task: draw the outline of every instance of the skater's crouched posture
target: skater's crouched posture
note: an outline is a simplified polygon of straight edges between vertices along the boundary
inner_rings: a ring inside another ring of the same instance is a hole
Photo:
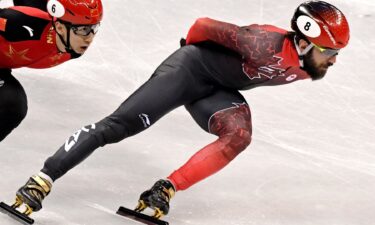
[[[336,7],[320,1],[302,3],[297,9],[292,19],[292,33],[270,25],[253,25],[241,27],[207,18],[198,19],[189,32],[186,39],[186,45],[177,50],[159,66],[149,80],[136,91],[113,113],[97,123],[85,126],[67,139],[65,144],[52,156],[48,158],[39,174],[31,178],[17,193],[18,198],[35,210],[39,210],[43,199],[50,191],[53,182],[81,162],[100,146],[121,141],[146,129],[167,113],[179,106],[184,105],[193,118],[202,129],[217,136],[217,140],[202,148],[181,167],[169,175],[167,179],[158,180],[152,188],[141,195],[137,211],[141,211],[147,207],[154,208],[157,219],[168,213],[170,200],[177,191],[184,190],[222,169],[250,144],[252,132],[250,107],[238,90],[250,89],[255,87],[287,84],[295,81],[309,78],[316,80],[324,77],[328,68],[335,63],[338,52],[347,45],[349,38],[349,27],[344,15]]]
[[[21,84],[12,74],[12,69],[24,67],[39,69],[54,67],[69,60],[77,58],[83,54],[88,48],[92,42],[97,31],[102,17],[102,6],[100,0],[89,1],[89,0],[80,1],[78,6],[76,2],[67,0],[49,0],[47,6],[47,0],[14,0],[14,7],[0,9],[0,124],[0,142],[4,139],[20,124],[27,114],[27,96]]]

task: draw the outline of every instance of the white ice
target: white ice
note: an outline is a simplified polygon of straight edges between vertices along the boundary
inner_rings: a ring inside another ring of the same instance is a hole
[[[172,203],[170,214],[165,219],[175,225],[375,225],[375,143],[375,93],[373,61],[375,57],[375,2],[371,0],[329,0],[346,14],[351,26],[351,38],[349,46],[341,52],[337,62],[324,79],[316,82],[302,81],[289,85],[273,87],[263,87],[243,92],[251,108],[254,128],[252,144],[224,170],[183,192],[178,192]],[[11,203],[17,190],[29,177],[41,169],[46,158],[53,154],[73,132],[83,126],[99,120],[110,113],[152,74],[153,70],[170,54],[178,48],[179,38],[184,36],[196,18],[205,16],[242,25],[253,23],[266,23],[288,28],[291,15],[298,4],[303,2],[298,0],[265,1],[261,0],[104,0],[105,14],[101,29],[92,46],[83,57],[52,69],[41,70],[23,69],[14,70],[14,75],[20,80],[28,94],[29,110],[26,120],[0,145],[0,200]],[[55,183],[52,191],[45,201],[43,210],[33,215],[37,225],[107,225],[138,224],[113,214],[120,204],[130,207],[135,206],[140,193],[151,186],[157,179],[165,177],[180,166],[197,150],[213,141],[215,137],[204,132],[195,124],[188,113],[181,107],[166,116],[150,129],[136,136],[97,150],[92,156]],[[0,225],[19,224],[0,213]],[[9,5],[9,0],[2,0],[1,6]]]

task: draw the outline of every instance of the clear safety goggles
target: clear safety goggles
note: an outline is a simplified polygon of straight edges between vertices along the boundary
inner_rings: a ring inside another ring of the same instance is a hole
[[[99,29],[100,23],[96,24],[90,25],[71,25],[71,28],[74,34],[82,36],[87,36],[91,33],[95,34],[97,33]]]
[[[339,53],[340,49],[334,49],[321,47],[312,43],[311,43],[314,47],[320,51],[320,53],[321,53],[326,56],[329,57],[331,57],[337,55]]]

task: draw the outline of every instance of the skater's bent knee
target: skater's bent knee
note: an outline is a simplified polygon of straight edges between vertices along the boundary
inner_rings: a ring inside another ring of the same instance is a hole
[[[251,142],[251,134],[250,130],[241,128],[240,128],[236,130],[235,131],[234,133],[230,135],[230,145],[241,151],[245,149]]]
[[[238,129],[237,129],[233,132],[220,137],[222,140],[228,147],[224,153],[225,156],[230,160],[231,160],[248,147],[251,142],[251,133],[249,130],[240,128]]]

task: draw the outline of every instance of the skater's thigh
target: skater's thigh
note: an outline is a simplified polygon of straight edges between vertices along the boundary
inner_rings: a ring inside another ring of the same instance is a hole
[[[156,70],[149,80],[147,81],[126,100],[121,105],[112,115],[119,118],[134,127],[140,128],[150,126],[167,113],[176,108],[187,103],[211,94],[214,89],[214,85],[199,79],[192,71],[188,69],[189,63],[188,59],[179,59],[174,65],[170,60],[162,63]],[[181,66],[177,63],[185,62],[185,66]]]
[[[222,111],[239,108],[239,106],[245,107],[248,113],[244,113],[243,115],[248,120],[249,120],[251,116],[250,114],[250,110],[245,99],[237,90],[225,89],[217,89],[214,93],[206,97],[202,98],[198,100],[185,105],[186,108],[191,115],[201,128],[210,133],[212,133],[210,130],[210,124],[212,119],[214,115]],[[230,112],[235,112],[235,110],[231,110]]]

